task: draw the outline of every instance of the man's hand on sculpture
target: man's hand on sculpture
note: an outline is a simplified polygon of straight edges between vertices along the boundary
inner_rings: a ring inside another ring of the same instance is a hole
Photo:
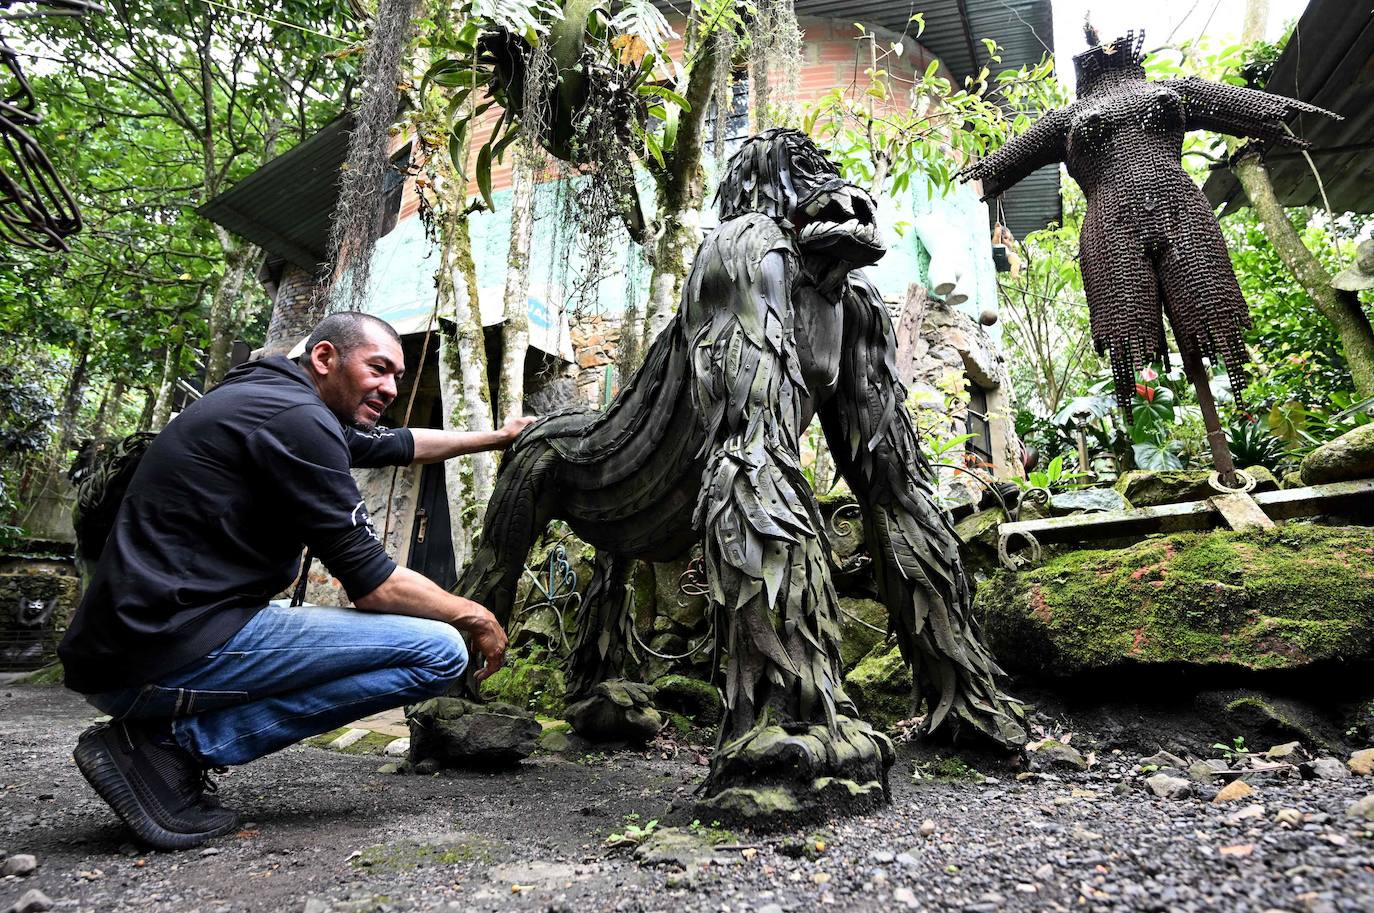
[[[504,442],[500,445],[503,449],[510,446],[522,431],[529,425],[538,420],[536,416],[510,417],[498,432]]]

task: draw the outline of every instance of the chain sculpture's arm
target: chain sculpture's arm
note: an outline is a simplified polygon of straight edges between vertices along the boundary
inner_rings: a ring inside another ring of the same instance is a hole
[[[989,155],[963,170],[959,176],[962,181],[982,180],[982,199],[988,199],[1003,192],[1041,167],[1063,161],[1066,154],[1065,146],[1069,121],[1068,109],[1058,109],[1044,115],[1024,133],[1014,138]]]
[[[1299,148],[1308,148],[1308,142],[1287,129],[1286,121],[1298,114],[1314,114],[1341,119],[1338,115],[1316,106],[1280,95],[1205,80],[1195,77],[1159,81],[1161,85],[1173,90],[1182,98],[1186,130],[1203,129],[1235,136],[1253,138]]]
[[[973,586],[961,563],[958,539],[947,513],[933,501],[933,471],[919,450],[914,425],[901,397],[905,394],[895,365],[896,344],[891,324],[878,291],[860,273],[854,273],[845,303],[843,356],[838,389],[819,413],[831,452],[861,507],[866,540],[878,586],[903,655],[912,668],[916,699],[927,702],[929,732],[948,722],[955,736],[973,729],[1002,747],[1019,749],[1026,740],[1019,704],[1002,693],[997,679],[1003,674],[984,647],[972,610]]]
[[[820,790],[842,778],[875,806],[882,801],[891,743],[856,719],[841,687],[837,598],[829,577],[827,545],[814,495],[800,468],[799,443],[806,391],[796,348],[792,290],[798,269],[796,248],[771,219],[756,213],[732,219],[704,242],[696,257],[684,299],[692,339],[694,395],[712,453],[705,470],[695,523],[702,532],[712,608],[728,619],[725,693],[727,714],[712,761],[711,790],[723,813],[761,786],[814,782]]]

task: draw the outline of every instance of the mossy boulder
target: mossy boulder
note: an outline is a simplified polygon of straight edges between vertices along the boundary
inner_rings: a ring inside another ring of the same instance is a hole
[[[1360,661],[1374,657],[1374,530],[1361,527],[1322,527],[1296,524],[1277,529],[1236,532],[1185,533],[1153,538],[1116,551],[1074,551],[1058,556],[1039,568],[1019,573],[1001,572],[978,589],[976,606],[990,646],[1001,665],[1012,671],[1059,675],[1137,664],[1188,664],[1258,670],[1299,668],[1321,660]]]
[[[910,670],[902,658],[897,647],[880,644],[845,676],[845,691],[855,704],[862,719],[879,729],[889,728],[898,721],[912,717],[912,692],[913,684]]]
[[[539,646],[528,646],[509,655],[506,664],[482,684],[483,696],[544,716],[560,717],[565,707],[565,681],[563,669],[559,661]]]
[[[841,669],[847,672],[856,666],[864,656],[885,640],[887,628],[887,611],[885,606],[876,600],[842,595],[839,600],[841,636]]]
[[[1133,507],[1140,508],[1192,501],[1203,500],[1217,494],[1209,483],[1210,471],[1169,471],[1137,470],[1126,473],[1120,477],[1114,487]]]
[[[1131,509],[1132,503],[1120,492],[1112,488],[1099,488],[1077,489],[1053,494],[1049,502],[1049,511],[1052,516],[1064,516],[1091,511],[1121,511]]]
[[[1303,460],[1300,472],[1303,480],[1308,486],[1343,481],[1374,478],[1374,424],[1364,424],[1315,449]]]
[[[434,768],[452,766],[506,766],[527,758],[535,751],[542,728],[538,721],[510,705],[499,703],[479,704],[455,697],[438,697],[407,707],[407,720],[411,735],[409,760],[415,767],[427,761]]]
[[[666,675],[653,682],[655,706],[671,714],[680,714],[690,718],[701,726],[714,725],[722,718],[723,704],[718,690],[710,683],[684,675]]]

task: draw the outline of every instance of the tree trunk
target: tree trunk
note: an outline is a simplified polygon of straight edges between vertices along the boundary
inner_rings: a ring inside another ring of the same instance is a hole
[[[126,379],[122,376],[116,378],[108,392],[100,412],[97,417],[93,431],[93,436],[97,438],[105,437],[111,429],[118,430],[121,418],[124,395],[127,387]]]
[[[525,362],[529,344],[528,294],[529,284],[529,253],[533,231],[536,176],[528,155],[522,150],[515,157],[511,206],[511,232],[504,297],[501,364],[498,393],[498,416],[502,421],[523,415]]]
[[[648,256],[653,270],[643,324],[643,334],[639,351],[641,360],[652,342],[671,321],[681,296],[682,287],[701,237],[699,211],[704,195],[704,174],[701,167],[705,115],[711,101],[717,65],[730,66],[730,61],[720,61],[720,38],[714,34],[704,39],[707,43],[688,77],[685,95],[692,110],[681,112],[675,144],[668,154],[667,168],[658,178],[657,221],[662,230]]]
[[[150,429],[156,432],[165,427],[170,420],[177,382],[180,376],[180,360],[184,343],[176,342],[169,347],[165,355],[163,371],[150,421]]]
[[[207,392],[218,384],[228,371],[230,354],[235,337],[242,328],[239,301],[249,266],[257,260],[260,250],[255,245],[244,243],[229,250],[226,256],[225,270],[212,299],[209,323],[209,347],[204,388]]]
[[[1374,396],[1374,329],[1355,294],[1335,289],[1331,286],[1332,277],[1302,241],[1277,198],[1266,168],[1259,154],[1253,151],[1242,155],[1233,163],[1233,169],[1261,220],[1264,233],[1285,265],[1307,292],[1318,309],[1337,329],[1357,394],[1361,397]]]

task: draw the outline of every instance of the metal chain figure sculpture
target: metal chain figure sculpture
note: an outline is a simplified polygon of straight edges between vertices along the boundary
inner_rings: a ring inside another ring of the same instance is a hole
[[[890,623],[929,713],[928,729],[981,736],[1009,749],[1024,743],[1019,705],[999,690],[999,670],[983,646],[950,518],[932,499],[932,472],[919,451],[896,368],[893,328],[878,292],[858,270],[884,255],[869,194],[842,179],[835,167],[803,133],[775,128],[751,139],[732,157],[717,196],[720,224],[699,246],[676,319],[655,342],[641,367],[606,411],[554,414],[529,427],[504,458],[477,553],[457,589],[507,617],[528,549],[552,519],[561,519],[600,552],[580,613],[569,671],[570,697],[598,701],[597,684],[621,675],[633,621],[626,577],[633,558],[669,561],[701,542],[719,639],[728,657],[722,684],[727,710],[701,804],[715,818],[789,822],[836,812],[863,812],[886,801],[892,743],[859,719],[841,684],[837,598],[831,580],[831,554],[814,493],[801,471],[799,438],[818,414],[837,464],[862,507],[866,537]]]
[[[27,130],[41,122],[36,99],[15,51],[0,38],[0,61],[10,81],[0,102],[0,226],[0,240],[21,247],[57,252],[70,250],[65,239],[81,230],[82,222],[76,201],[58,176],[51,162],[38,143]],[[52,16],[82,16],[100,9],[99,4],[86,0],[0,0],[0,21]],[[31,12],[12,13],[8,11],[15,5],[34,5],[41,8]]]
[[[1042,166],[1062,161],[1085,194],[1088,205],[1081,232],[1080,263],[1096,350],[1109,353],[1118,403],[1129,418],[1137,369],[1153,360],[1169,360],[1162,315],[1167,314],[1187,374],[1198,393],[1221,488],[1240,486],[1201,360],[1223,361],[1237,393],[1244,388],[1247,354],[1242,334],[1251,321],[1216,220],[1204,195],[1180,165],[1184,132],[1198,128],[1304,148],[1307,144],[1288,130],[1284,122],[1299,112],[1336,116],[1309,104],[1268,93],[1192,78],[1147,81],[1142,63],[1142,35],[1128,34],[1106,46],[1097,46],[1074,58],[1078,99],[1068,107],[1049,112],[1023,134],[963,172],[963,180],[981,179],[985,199],[994,197]]]

